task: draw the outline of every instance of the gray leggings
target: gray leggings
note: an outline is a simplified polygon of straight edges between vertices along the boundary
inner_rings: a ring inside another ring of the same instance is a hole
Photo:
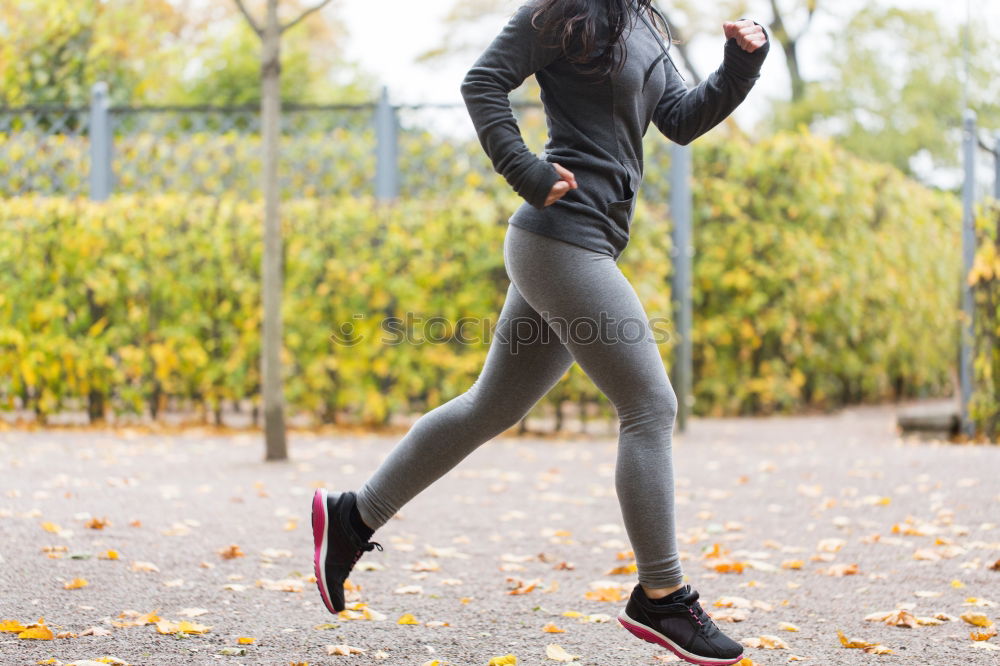
[[[677,402],[654,340],[654,332],[636,293],[613,257],[508,224],[504,245],[504,263],[511,282],[480,375],[467,391],[421,416],[358,492],[358,510],[365,523],[376,529],[385,524],[397,510],[483,444],[518,423],[576,361],[615,408],[620,424],[614,481],[626,531],[635,554],[639,582],[652,589],[680,585],[683,575],[676,545],[672,456],[672,432]]]

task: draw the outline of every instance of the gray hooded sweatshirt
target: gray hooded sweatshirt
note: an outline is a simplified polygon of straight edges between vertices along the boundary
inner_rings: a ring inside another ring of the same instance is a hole
[[[666,52],[668,47],[646,16],[640,16],[633,0],[622,37],[627,50],[624,67],[607,78],[582,73],[587,66],[569,62],[559,47],[542,42],[530,16],[538,0],[530,0],[521,5],[467,73],[460,88],[479,139],[494,168],[525,201],[509,219],[508,223],[618,258],[626,246],[636,198],[643,175],[643,137],[651,121],[667,139],[686,145],[720,123],[743,101],[758,78],[771,41],[749,54],[732,39],[725,42],[723,64],[700,84],[688,91]],[[527,148],[512,112],[508,94],[533,73],[538,81],[549,133],[541,160]],[[574,174],[578,185],[549,206],[544,205],[551,188],[560,178],[551,162],[557,162]],[[604,13],[597,23],[598,44],[591,56],[599,55],[610,34]]]

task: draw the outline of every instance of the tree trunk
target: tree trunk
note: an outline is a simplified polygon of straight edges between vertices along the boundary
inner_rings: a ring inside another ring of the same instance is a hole
[[[264,414],[264,429],[267,461],[287,460],[287,452],[280,352],[282,337],[281,304],[282,280],[280,260],[282,252],[282,241],[280,232],[278,171],[280,95],[280,28],[277,15],[277,0],[268,0],[266,21],[263,29],[262,52],[262,123],[264,158],[263,183],[265,202],[264,237],[264,250],[262,262],[264,319],[263,324],[262,366]]]

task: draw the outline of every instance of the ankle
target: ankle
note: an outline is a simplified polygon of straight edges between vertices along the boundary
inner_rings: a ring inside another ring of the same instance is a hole
[[[369,539],[373,534],[375,530],[366,524],[361,516],[356,503],[355,504],[350,511],[350,522],[356,533],[365,540]]]
[[[682,588],[683,587],[683,583],[671,587],[655,588],[648,587],[644,584],[640,584],[648,599],[657,599],[662,598]]]

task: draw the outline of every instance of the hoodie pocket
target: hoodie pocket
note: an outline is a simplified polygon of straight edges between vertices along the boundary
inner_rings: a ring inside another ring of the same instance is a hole
[[[616,230],[626,237],[628,236],[632,214],[637,195],[635,189],[634,180],[630,170],[626,170],[626,174],[624,192],[625,198],[608,202],[605,203],[605,212],[614,223]]]
[[[614,228],[624,236],[628,236],[635,197],[628,199],[610,202],[606,204],[606,212],[608,216],[614,223]]]

